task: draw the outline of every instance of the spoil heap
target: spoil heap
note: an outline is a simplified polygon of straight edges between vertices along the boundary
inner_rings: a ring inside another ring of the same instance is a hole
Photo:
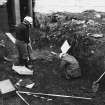
[[[89,11],[85,11],[81,13],[76,14],[66,13],[56,13],[44,15],[43,17],[45,17],[40,23],[39,21],[41,31],[45,33],[45,38],[49,40],[50,46],[54,48],[60,48],[60,47],[64,41],[64,40],[68,40],[68,41],[71,46],[71,48],[69,52],[71,54],[77,58],[80,64],[82,69],[83,69],[83,73],[84,73],[87,75],[92,75],[90,76],[91,80],[93,80],[97,78],[105,69],[105,47],[105,17],[104,13],[93,11],[95,10],[91,10]],[[94,78],[93,76],[94,74]]]

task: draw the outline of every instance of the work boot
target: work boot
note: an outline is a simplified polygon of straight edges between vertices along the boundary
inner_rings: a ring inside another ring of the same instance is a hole
[[[21,64],[26,66],[27,68],[32,69],[33,65],[32,66],[32,61],[27,59],[22,59],[21,62]]]

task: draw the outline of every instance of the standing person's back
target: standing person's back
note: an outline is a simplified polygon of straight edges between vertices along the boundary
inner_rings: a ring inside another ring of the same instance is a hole
[[[25,43],[29,43],[29,26],[25,25],[27,24],[22,23],[20,24],[16,27],[16,39],[21,40],[19,41],[24,41]]]

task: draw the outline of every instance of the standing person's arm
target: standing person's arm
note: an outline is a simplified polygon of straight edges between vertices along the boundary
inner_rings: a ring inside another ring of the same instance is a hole
[[[32,51],[32,48],[30,36],[29,37],[29,41],[28,45]]]

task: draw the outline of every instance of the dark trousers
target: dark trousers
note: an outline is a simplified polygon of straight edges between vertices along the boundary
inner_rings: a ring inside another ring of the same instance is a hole
[[[19,57],[17,62],[15,63],[21,65],[26,65],[27,61],[29,57],[28,49],[27,48],[27,43],[26,43],[23,41],[17,40],[16,42],[16,46],[19,52]]]

